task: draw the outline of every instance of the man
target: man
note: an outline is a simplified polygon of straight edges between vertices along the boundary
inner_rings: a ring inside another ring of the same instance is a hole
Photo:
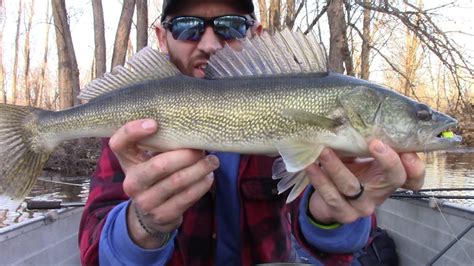
[[[172,151],[150,156],[139,149],[136,143],[159,130],[159,121],[145,119],[128,123],[117,131],[108,142],[104,140],[101,158],[92,180],[91,191],[81,223],[80,235],[81,259],[84,264],[110,264],[231,265],[248,265],[267,262],[298,261],[292,246],[292,234],[301,245],[324,264],[351,264],[351,253],[361,248],[367,241],[371,223],[369,216],[373,213],[375,206],[381,203],[398,187],[419,188],[423,183],[424,165],[415,154],[399,155],[378,140],[370,142],[370,149],[375,160],[368,162],[341,161],[329,148],[321,154],[320,163],[309,166],[306,170],[312,182],[301,197],[285,206],[285,196],[274,193],[275,183],[270,177],[274,158],[226,153],[207,154],[203,151],[185,149]],[[238,49],[240,37],[259,34],[263,29],[253,16],[254,7],[251,0],[230,1],[218,0],[164,1],[162,25],[156,27],[160,48],[184,75],[203,78],[208,58],[227,43]],[[218,26],[231,27],[237,34],[232,35]]]

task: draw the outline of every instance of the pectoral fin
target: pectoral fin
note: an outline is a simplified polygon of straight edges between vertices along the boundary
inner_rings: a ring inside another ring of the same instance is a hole
[[[286,202],[289,203],[299,196],[309,183],[309,181],[304,170],[308,166],[316,161],[324,147],[324,145],[320,144],[309,143],[304,141],[295,141],[291,142],[283,142],[277,145],[278,150],[282,158],[275,160],[273,167],[273,179],[281,179],[277,186],[279,195],[293,186],[293,188],[288,197]]]
[[[317,143],[313,143],[306,141],[285,141],[277,144],[277,149],[283,160],[287,171],[292,173],[297,172],[303,169],[315,161],[319,156],[324,147],[324,145]]]
[[[283,117],[285,117],[296,121],[302,123],[310,124],[333,131],[333,130],[342,125],[342,123],[336,120],[317,114],[297,109],[284,109],[282,112]]]

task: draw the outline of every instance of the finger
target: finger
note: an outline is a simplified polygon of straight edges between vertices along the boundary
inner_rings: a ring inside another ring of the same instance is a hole
[[[324,149],[321,154],[319,158],[320,163],[324,170],[327,175],[336,186],[339,192],[343,195],[350,196],[355,195],[360,192],[360,182],[354,175],[345,165],[335,153],[330,149]]]
[[[332,217],[320,218],[322,221],[327,220],[333,220],[333,218],[342,223],[349,223],[355,221],[358,217],[356,210],[351,206],[339,192],[336,187],[318,165],[313,164],[306,168],[306,171],[310,180],[312,184],[319,196],[324,202],[327,206],[326,208]]]
[[[196,163],[190,166],[172,174],[151,187],[135,199],[142,209],[146,210],[150,210],[155,206],[161,205],[170,198],[192,187],[214,171],[219,165],[219,161],[217,157],[213,155],[209,155],[205,158],[200,160]]]
[[[377,189],[381,189],[390,188],[392,191],[400,187],[405,183],[406,179],[406,174],[405,169],[402,163],[398,154],[392,149],[386,145],[381,141],[376,139],[369,143],[369,150],[375,159],[380,165],[384,175],[383,176],[385,182],[380,182],[380,184],[384,184],[384,186]]]
[[[170,198],[160,206],[154,209],[150,214],[152,214],[154,218],[154,222],[158,224],[168,224],[182,217],[183,213],[206,193],[208,192],[212,185],[214,180],[214,176],[212,172],[206,176],[184,190]]]
[[[406,181],[402,187],[406,189],[414,190],[418,190],[422,188],[424,181],[426,170],[425,164],[419,157],[416,153],[406,153],[400,155],[401,160],[403,165],[404,165],[407,176]]]
[[[164,178],[182,169],[193,165],[204,157],[204,153],[203,151],[187,149],[180,149],[159,154],[145,162],[135,165],[130,168],[124,181],[124,191],[131,197],[139,194]]]
[[[109,145],[111,149],[115,154],[121,163],[124,164],[125,168],[131,164],[135,164],[144,161],[137,155],[141,153],[137,146],[137,142],[152,134],[156,132],[157,128],[157,124],[154,120],[150,119],[144,119],[129,122],[117,130],[112,136],[109,142]]]

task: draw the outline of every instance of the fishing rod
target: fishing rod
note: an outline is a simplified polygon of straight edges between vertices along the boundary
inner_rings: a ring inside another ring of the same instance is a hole
[[[35,209],[39,210],[44,209],[57,209],[71,207],[84,207],[86,203],[82,202],[73,202],[51,201],[28,201],[26,207],[31,210],[31,209]],[[396,192],[389,197],[394,198],[425,198],[448,199],[468,199],[466,200],[474,199],[474,196],[462,195],[439,195],[417,194],[403,194],[399,192]]]
[[[428,188],[426,189],[422,189],[416,191],[418,192],[422,192],[439,191],[474,191],[474,188]]]
[[[409,190],[403,191],[397,191],[393,193],[390,197],[393,198],[425,198],[448,199],[464,199],[468,200],[470,199],[474,199],[474,194],[473,196],[469,195],[439,195],[427,194],[427,192],[441,192],[464,191],[474,191],[474,188],[428,188],[426,189],[422,189],[414,191]]]
[[[58,209],[70,207],[84,207],[86,203],[82,202],[72,202],[52,201],[29,201],[28,200],[26,208],[31,210],[34,209],[38,210],[51,209]]]
[[[392,198],[427,198],[446,199],[474,199],[474,196],[462,195],[438,195],[418,194],[404,194],[396,193],[389,196]]]

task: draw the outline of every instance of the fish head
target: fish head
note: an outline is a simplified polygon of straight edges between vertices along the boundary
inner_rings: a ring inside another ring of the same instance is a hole
[[[448,137],[442,132],[450,132],[449,130],[457,126],[458,121],[450,116],[435,110],[424,104],[407,97],[392,90],[387,89],[375,84],[368,83],[367,85],[361,85],[356,87],[351,91],[339,98],[346,114],[346,118],[350,123],[365,139],[369,140],[375,138],[380,139],[399,152],[409,152],[426,151],[446,149],[460,144],[462,139],[461,137],[452,133]]]

